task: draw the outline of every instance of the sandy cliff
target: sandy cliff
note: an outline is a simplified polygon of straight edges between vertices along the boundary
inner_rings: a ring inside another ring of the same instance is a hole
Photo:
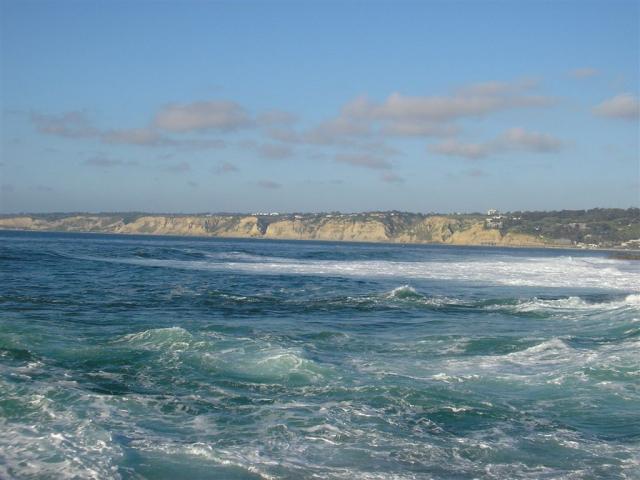
[[[78,215],[56,218],[21,216],[0,218],[0,229],[22,230],[115,233],[250,238],[345,241],[408,243],[432,243],[464,245],[542,246],[550,244],[532,235],[508,233],[504,234],[496,229],[486,229],[480,219],[440,216],[397,216],[374,214],[363,214],[356,216],[330,216],[326,215],[284,216],[273,218],[235,215],[145,215],[129,218],[122,215]]]
[[[303,220],[283,220],[269,224],[264,235],[265,238],[284,239],[315,240],[348,241],[379,242],[393,241],[386,233],[385,226],[382,222],[373,220],[367,221],[359,221],[348,219],[329,218],[318,220],[313,219]]]
[[[151,215],[140,217],[130,223],[124,224],[115,229],[113,233],[198,236],[235,237],[246,238],[263,236],[256,216],[173,216]]]
[[[485,229],[483,223],[476,223],[469,228],[454,232],[446,241],[446,243],[457,245],[490,245],[513,246],[543,246],[550,244],[539,238],[530,235],[509,233],[503,235],[498,229]]]

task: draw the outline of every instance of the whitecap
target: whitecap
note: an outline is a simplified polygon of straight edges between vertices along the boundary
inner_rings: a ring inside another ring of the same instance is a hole
[[[386,298],[396,298],[401,299],[405,298],[422,297],[415,289],[409,285],[404,285],[397,287],[387,293]]]
[[[264,257],[255,257],[251,261],[213,257],[208,260],[171,260],[130,258],[76,257],[87,260],[121,263],[141,266],[183,269],[233,271],[266,275],[319,275],[353,277],[424,279],[441,279],[499,285],[586,288],[604,288],[629,291],[640,290],[640,273],[634,268],[628,268],[628,262],[597,257],[574,258],[568,257],[514,257],[497,260],[444,261],[440,260],[411,262],[374,260],[360,261],[310,260]],[[630,301],[638,301],[632,294]]]
[[[640,307],[640,295],[631,294],[627,296],[622,300],[615,300],[604,302],[590,302],[582,298],[573,296],[565,298],[555,299],[543,299],[535,298],[519,302],[513,309],[520,312],[551,311],[606,311],[627,308],[635,308]]]
[[[188,331],[181,327],[174,326],[174,327],[151,329],[126,335],[115,341],[115,343],[124,343],[137,348],[157,349],[178,348],[187,348],[193,337]]]

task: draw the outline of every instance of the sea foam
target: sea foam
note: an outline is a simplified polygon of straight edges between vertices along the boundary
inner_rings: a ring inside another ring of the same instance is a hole
[[[640,272],[634,267],[628,268],[629,262],[593,257],[580,258],[566,257],[518,257],[507,260],[441,261],[384,261],[378,260],[356,261],[278,259],[270,257],[251,256],[251,261],[237,261],[233,258],[214,257],[207,260],[184,260],[94,257],[80,257],[89,260],[111,262],[150,267],[183,269],[229,271],[268,275],[313,275],[328,276],[421,279],[437,279],[487,283],[497,285],[589,288],[601,288],[640,291]]]

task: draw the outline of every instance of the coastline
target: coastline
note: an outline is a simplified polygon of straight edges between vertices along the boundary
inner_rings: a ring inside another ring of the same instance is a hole
[[[63,235],[97,235],[131,237],[148,237],[198,239],[206,239],[225,240],[291,242],[318,243],[320,244],[327,243],[364,244],[374,245],[403,246],[428,246],[474,248],[526,249],[555,250],[562,250],[582,252],[624,253],[637,254],[639,258],[618,258],[622,260],[640,260],[640,253],[640,249],[620,248],[582,248],[574,246],[554,245],[550,244],[544,245],[516,245],[484,244],[478,243],[456,244],[441,242],[404,242],[357,240],[338,240],[316,239],[259,237],[241,237],[206,235],[189,235],[165,233],[150,233],[142,232],[132,233],[88,231],[48,230],[16,229],[0,228],[0,234],[7,232],[36,233],[53,233]]]
[[[539,248],[624,251],[640,248],[640,209],[594,209],[579,211],[533,212],[456,214],[418,213],[393,211],[379,212],[342,213],[338,212],[322,213],[182,214],[150,214],[141,212],[24,214],[0,215],[0,229],[4,230],[176,236],[212,238],[348,242],[419,245],[448,245],[514,248]]]

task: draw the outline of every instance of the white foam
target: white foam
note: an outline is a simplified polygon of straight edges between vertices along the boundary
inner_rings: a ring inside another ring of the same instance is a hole
[[[477,282],[498,285],[599,288],[640,291],[640,270],[626,261],[606,259],[597,257],[576,258],[570,257],[516,257],[491,260],[444,261],[440,260],[408,262],[373,260],[365,261],[301,260],[252,256],[252,261],[238,261],[222,257],[195,261],[125,258],[81,257],[86,259],[152,267],[205,270],[224,270],[260,274],[321,275],[354,277],[389,277],[403,279],[438,279]],[[637,296],[632,295],[631,301],[638,301]]]
[[[76,413],[75,409],[65,408],[60,404],[54,404],[54,400],[34,393],[31,397],[28,421],[17,423],[0,418],[0,465],[5,465],[0,470],[0,478],[12,478],[13,473],[19,478],[84,478],[88,479],[121,478],[117,469],[118,464],[123,455],[121,448],[112,441],[111,434],[91,419],[91,415],[83,416]],[[96,406],[89,402],[90,408]],[[34,385],[32,389],[36,390],[38,386]],[[56,390],[52,386],[48,390]]]
[[[183,349],[188,347],[192,339],[191,335],[188,331],[181,327],[173,326],[175,327],[152,329],[126,335],[117,340],[116,343],[124,343],[138,348],[151,349]]]
[[[395,288],[387,294],[387,298],[400,298],[407,295],[411,296],[415,296],[419,295],[416,290],[412,287],[408,285],[404,285]]]
[[[553,338],[523,350],[505,355],[500,358],[500,363],[505,361],[525,366],[538,366],[544,363],[559,363],[574,360],[580,353],[571,348],[562,340],[558,338]]]
[[[547,300],[535,298],[521,302],[514,307],[514,310],[522,312],[545,311],[606,311],[627,308],[635,309],[640,307],[640,295],[627,295],[623,300],[616,300],[605,302],[590,302],[578,297],[570,297],[557,299]]]
[[[306,383],[316,383],[322,381],[329,372],[328,368],[317,365],[313,360],[306,358],[299,349],[270,346],[261,342],[252,342],[239,345],[235,349],[223,351],[212,351],[204,353],[201,357],[205,367],[234,376],[238,376],[250,381],[261,383],[285,383],[292,381]]]
[[[640,294],[630,294],[632,295],[628,295],[625,299],[625,303],[631,305],[640,305]]]

